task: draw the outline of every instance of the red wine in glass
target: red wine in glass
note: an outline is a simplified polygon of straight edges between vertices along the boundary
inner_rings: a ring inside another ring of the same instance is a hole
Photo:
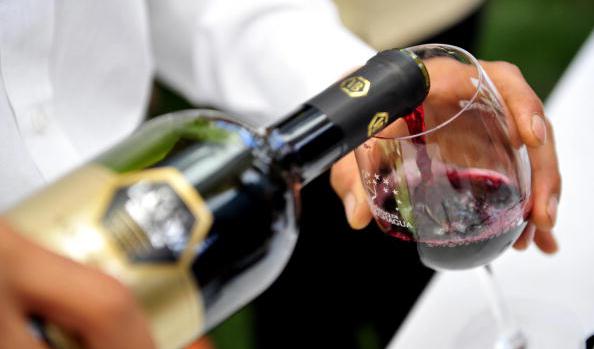
[[[409,115],[394,122],[355,151],[357,161],[374,218],[383,231],[395,237],[414,242],[422,261],[428,267],[441,270],[464,269],[485,266],[474,270],[481,276],[492,312],[492,322],[481,323],[480,331],[472,331],[453,346],[446,339],[442,346],[456,348],[529,348],[551,347],[548,342],[557,343],[546,327],[533,327],[536,331],[527,331],[527,336],[516,324],[493,280],[488,264],[514,242],[524,229],[533,203],[531,197],[531,173],[527,149],[521,142],[512,120],[491,81],[476,59],[466,51],[448,45],[431,44],[410,48],[424,63],[430,80],[429,92],[422,106]],[[456,332],[453,320],[446,327]],[[452,301],[458,301],[458,293],[451,293]]]
[[[518,237],[525,225],[522,207],[522,200],[517,189],[513,187],[508,179],[495,172],[478,169],[450,170],[445,178],[434,182],[425,187],[425,202],[414,206],[416,225],[419,237],[417,245],[421,259],[427,266],[440,269],[465,269],[486,264],[506,250]]]
[[[398,189],[389,178],[388,171],[381,171],[379,185],[373,204],[374,215],[385,232],[397,238],[416,242],[420,256],[425,265],[437,269],[466,269],[487,264],[508,248],[517,238],[525,226],[524,198],[521,197],[520,192],[507,177],[495,171],[477,168],[458,168],[444,165],[436,166],[441,172],[435,176],[432,169],[432,162],[427,152],[425,136],[413,138],[420,179],[408,188],[412,213],[407,224],[403,224],[404,219],[393,214],[398,211],[399,200],[396,195]],[[423,108],[419,107],[405,118],[410,134],[419,134],[425,130]]]

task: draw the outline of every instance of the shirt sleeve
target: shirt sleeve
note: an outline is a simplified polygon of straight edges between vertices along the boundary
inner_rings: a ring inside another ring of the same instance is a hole
[[[375,52],[346,29],[342,24],[333,3],[329,0],[179,0],[173,1],[149,0],[148,7],[158,77],[194,103],[219,108],[254,126],[263,126],[276,120],[350,71],[365,63]]]

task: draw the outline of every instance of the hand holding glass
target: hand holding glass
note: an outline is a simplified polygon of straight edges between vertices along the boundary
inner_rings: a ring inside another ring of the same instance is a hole
[[[427,100],[410,115],[391,124],[356,150],[356,156],[362,180],[374,218],[383,231],[395,237],[416,242],[421,260],[430,268],[447,270],[472,268],[486,265],[513,244],[526,226],[531,207],[530,194],[530,167],[527,152],[495,88],[475,58],[464,50],[452,46],[435,44],[408,48],[425,62],[431,83]],[[506,322],[506,311],[500,311],[501,340],[510,348],[521,348],[525,346],[523,336],[512,324]]]

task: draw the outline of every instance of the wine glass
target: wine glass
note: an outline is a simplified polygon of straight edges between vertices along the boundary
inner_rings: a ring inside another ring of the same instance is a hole
[[[529,162],[526,148],[521,141],[513,119],[500,100],[500,96],[476,59],[464,50],[453,46],[438,44],[427,44],[406,49],[425,64],[431,85],[427,99],[409,115],[392,123],[358,148],[355,152],[362,180],[374,218],[384,232],[397,238],[416,242],[421,262],[435,270],[457,270],[478,267],[486,284],[499,332],[494,348],[527,348],[526,338],[515,324],[494,283],[488,264],[513,244],[525,228],[532,205],[530,191],[531,183]]]

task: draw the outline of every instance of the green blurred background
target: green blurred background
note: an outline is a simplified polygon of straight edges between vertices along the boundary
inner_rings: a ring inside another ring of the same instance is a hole
[[[482,23],[479,32],[479,42],[476,56],[486,60],[503,60],[511,62],[519,66],[528,81],[543,100],[547,97],[581,45],[591,32],[594,26],[594,0],[491,0],[487,4],[482,16]],[[209,334],[217,349],[255,349],[253,323],[254,313],[250,305],[213,330]],[[156,85],[156,102],[151,108],[150,114],[157,115],[169,110],[176,110],[188,107],[187,103],[162,86]],[[360,349],[381,349],[372,328],[362,327],[358,334]]]
[[[504,60],[512,62],[519,66],[526,78],[541,98],[545,99],[551,91],[576,52],[592,30],[594,26],[594,0],[493,0],[488,3],[484,14],[477,57],[488,60]]]

